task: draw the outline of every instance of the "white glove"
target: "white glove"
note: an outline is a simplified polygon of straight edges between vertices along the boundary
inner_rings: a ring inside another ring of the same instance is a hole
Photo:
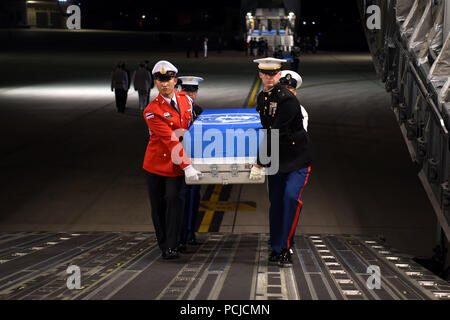
[[[262,179],[262,173],[263,169],[261,168],[259,168],[254,165],[253,165],[251,169],[249,179],[252,180],[258,180]]]
[[[197,170],[191,165],[187,166],[189,167],[184,168],[184,172],[187,179],[189,180],[193,180],[195,181],[200,179],[201,173],[201,172]]]

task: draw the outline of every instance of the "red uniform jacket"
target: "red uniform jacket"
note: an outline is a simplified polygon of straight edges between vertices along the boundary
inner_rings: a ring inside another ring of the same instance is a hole
[[[184,92],[175,92],[176,98],[180,112],[180,114],[159,94],[146,108],[143,113],[151,135],[148,144],[146,151],[143,165],[143,169],[149,172],[163,176],[174,177],[183,175],[183,169],[191,164],[180,142],[180,138],[189,127],[192,115],[191,107],[191,101]]]

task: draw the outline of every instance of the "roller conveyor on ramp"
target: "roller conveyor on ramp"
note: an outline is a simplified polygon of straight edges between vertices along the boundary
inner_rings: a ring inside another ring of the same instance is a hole
[[[282,268],[268,262],[269,249],[268,234],[199,233],[200,246],[188,246],[188,252],[181,255],[180,259],[167,261],[162,259],[153,233],[60,233],[34,232],[30,233],[0,233],[0,300],[20,300],[24,299],[63,300],[81,299],[100,300],[104,299],[195,300],[432,300],[450,300],[450,284],[436,276],[413,261],[410,256],[404,255],[375,238],[350,235],[296,235],[292,268]],[[68,283],[72,284],[73,271],[67,272],[70,266],[80,267],[80,289],[68,289]],[[377,288],[376,273],[372,272],[378,268],[381,277]]]

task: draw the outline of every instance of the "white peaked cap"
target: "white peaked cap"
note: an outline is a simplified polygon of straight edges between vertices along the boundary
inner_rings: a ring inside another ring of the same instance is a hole
[[[160,73],[163,75],[170,71],[173,72],[178,73],[178,69],[171,63],[165,60],[161,60],[156,63],[152,71],[152,74],[159,73]]]
[[[281,68],[283,62],[288,62],[286,61],[288,60],[269,57],[267,58],[258,59],[252,60],[256,63],[258,63],[258,67],[259,69],[268,70],[275,70]]]
[[[199,85],[200,82],[204,81],[204,79],[200,77],[192,76],[184,76],[180,77],[177,78],[182,81],[182,85]]]
[[[280,80],[282,78],[287,78],[288,75],[295,80],[296,80],[297,83],[296,88],[297,90],[302,84],[302,79],[300,75],[296,72],[291,70],[283,70],[281,74]],[[288,78],[287,80],[289,80]]]

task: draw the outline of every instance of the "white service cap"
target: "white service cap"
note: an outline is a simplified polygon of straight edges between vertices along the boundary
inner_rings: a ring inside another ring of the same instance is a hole
[[[181,77],[177,77],[183,82],[181,83],[184,87],[184,85],[194,85],[198,86],[200,82],[204,81],[204,79],[200,77],[192,76],[183,76]]]
[[[300,75],[296,72],[291,70],[283,70],[279,81],[282,84],[286,84],[296,88],[294,89],[298,89],[302,84],[302,79]]]
[[[159,74],[164,77],[174,77],[178,73],[178,69],[171,63],[165,60],[161,60],[156,63],[152,71],[152,74]]]
[[[283,62],[287,62],[287,60],[270,57],[266,58],[252,60],[256,63],[258,63],[258,67],[261,72],[266,73],[273,74],[281,70],[282,64]]]

